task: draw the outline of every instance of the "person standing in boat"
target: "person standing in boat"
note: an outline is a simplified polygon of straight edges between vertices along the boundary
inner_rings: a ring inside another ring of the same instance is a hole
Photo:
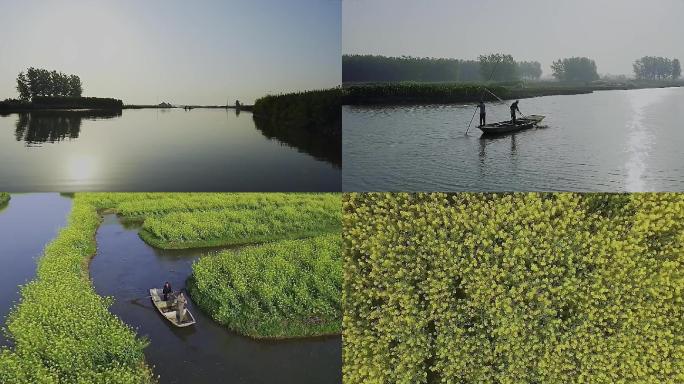
[[[477,108],[481,109],[480,110],[480,126],[482,126],[486,125],[486,108],[485,103],[481,100],[478,105]]]
[[[168,281],[164,283],[162,294],[163,292],[163,299],[164,301],[168,301],[168,295],[173,292],[171,286],[169,282]]]
[[[516,100],[515,102],[511,104],[510,108],[511,116],[511,121],[513,124],[514,126],[516,123],[516,112],[522,114],[520,111],[518,106],[519,100]]]
[[[184,318],[185,318],[185,309],[187,301],[184,296],[182,292],[181,291],[178,295],[177,300],[177,319],[178,323],[182,323]]]

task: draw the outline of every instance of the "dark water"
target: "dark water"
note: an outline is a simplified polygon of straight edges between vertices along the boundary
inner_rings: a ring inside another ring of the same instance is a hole
[[[4,327],[7,314],[20,297],[19,292],[19,285],[23,285],[34,278],[37,265],[37,261],[42,254],[44,246],[55,238],[60,228],[66,224],[67,217],[71,207],[71,200],[56,194],[12,194],[9,204],[4,209],[0,207],[0,324]],[[0,345],[7,345],[4,333],[0,332]]]
[[[257,126],[251,113],[220,109],[196,109],[189,111],[178,109],[142,109],[111,113],[96,113],[85,111],[35,112],[28,114],[11,114],[0,118],[0,188],[7,191],[246,191],[339,191],[341,187],[340,145],[298,136],[289,131]]]
[[[161,287],[167,279],[175,290],[182,288],[191,271],[192,262],[209,251],[205,250],[157,250],[147,245],[138,237],[136,228],[124,228],[113,215],[108,215],[97,232],[98,251],[90,266],[90,274],[97,292],[101,295],[115,297],[115,303],[110,310],[152,342],[145,351],[148,362],[154,366],[155,373],[161,376],[161,383],[341,383],[341,337],[335,337],[288,341],[256,341],[233,333],[215,323],[190,302],[189,307],[197,322],[193,327],[175,328],[158,313],[147,296],[149,287]]]
[[[343,190],[348,191],[512,191],[683,191],[684,184],[684,88],[607,91],[584,95],[539,97],[519,101],[522,113],[546,115],[545,127],[492,138],[482,138],[479,130],[473,127],[467,137],[464,133],[474,111],[474,105],[380,107],[343,107]],[[508,104],[489,104],[488,117],[489,122],[509,119]]]

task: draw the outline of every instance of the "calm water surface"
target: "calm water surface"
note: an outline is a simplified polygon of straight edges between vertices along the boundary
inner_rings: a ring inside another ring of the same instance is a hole
[[[60,228],[66,224],[68,214],[71,207],[71,199],[55,194],[12,194],[10,202],[4,209],[0,207],[0,325],[4,327],[7,315],[13,306],[20,298],[19,286],[28,282],[35,277],[37,262],[43,251],[44,246],[55,238]],[[4,333],[0,332],[0,345],[8,345]]]
[[[492,138],[481,137],[481,132],[473,126],[468,136],[464,135],[474,110],[472,105],[377,107],[343,107],[343,190],[349,191],[684,191],[684,88],[607,91],[584,95],[539,97],[519,101],[522,113],[547,115],[543,127]],[[509,119],[508,103],[489,104],[488,117],[489,122]]]
[[[341,187],[341,171],[339,161],[335,161],[335,149],[321,148],[320,142],[276,136],[271,130],[257,126],[251,113],[219,109],[170,110],[145,109],[141,110],[125,110],[121,113],[96,113],[85,111],[40,112],[0,116],[0,189],[7,191],[221,191],[339,191]]]
[[[183,288],[190,273],[193,261],[209,252],[208,250],[158,250],[147,245],[138,236],[138,228],[124,227],[114,215],[107,215],[97,234],[98,251],[90,266],[90,274],[97,292],[101,295],[114,297],[115,301],[110,310],[128,324],[136,328],[139,335],[148,337],[151,343],[145,350],[146,357],[162,383],[328,383],[341,383],[341,337],[332,337],[286,341],[257,341],[237,335],[218,325],[190,302],[189,307],[197,322],[193,327],[175,328],[158,313],[147,296],[149,287],[161,287],[167,279],[175,290]]]

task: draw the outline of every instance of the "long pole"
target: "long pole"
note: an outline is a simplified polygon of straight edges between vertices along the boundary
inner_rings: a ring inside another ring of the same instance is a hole
[[[497,60],[497,61],[494,65],[487,81],[488,82],[490,81],[492,77],[499,62],[499,60]],[[465,135],[467,135],[473,120],[474,120],[475,115],[477,112],[477,106],[476,108],[471,119],[471,120],[465,133]],[[482,92],[481,96],[481,100],[484,96],[484,92]],[[487,90],[486,87],[483,89]]]

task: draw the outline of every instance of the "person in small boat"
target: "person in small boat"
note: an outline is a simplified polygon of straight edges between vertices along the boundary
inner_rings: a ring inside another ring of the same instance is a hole
[[[184,318],[185,318],[185,309],[187,301],[184,296],[182,292],[178,294],[178,296],[176,300],[177,306],[177,313],[176,311],[177,319],[178,323],[182,323]]]
[[[169,282],[168,281],[164,283],[162,294],[163,292],[163,299],[164,301],[168,301],[168,295],[172,293],[173,291]]]
[[[478,105],[477,108],[481,109],[480,110],[480,126],[482,126],[486,125],[486,107],[483,101],[481,100]]]
[[[513,124],[514,126],[516,123],[516,112],[519,113],[521,113],[518,106],[519,100],[516,100],[515,102],[511,104],[510,108],[511,116],[511,121]]]

